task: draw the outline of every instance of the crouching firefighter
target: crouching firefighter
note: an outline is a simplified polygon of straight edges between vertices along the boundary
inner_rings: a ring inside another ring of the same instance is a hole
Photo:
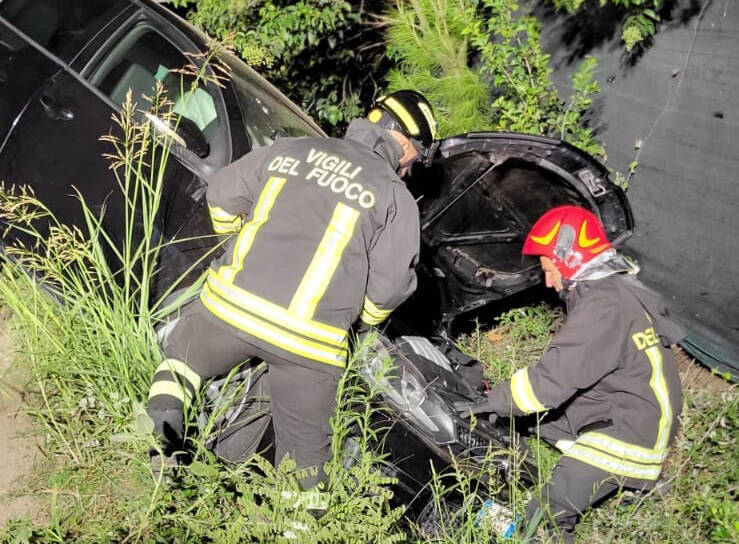
[[[314,467],[300,483],[305,491],[326,478],[323,465],[330,457],[331,431],[328,418],[334,413],[337,383],[347,364],[349,328],[359,319],[367,325],[378,325],[415,290],[420,231],[417,203],[401,179],[413,162],[426,157],[437,127],[429,103],[415,91],[398,91],[376,101],[365,118],[352,121],[343,139],[308,137],[278,139],[271,146],[257,148],[208,179],[207,200],[215,233],[231,236],[222,256],[213,261],[199,299],[186,307],[162,346],[166,358],[155,372],[149,395],[148,411],[155,423],[155,433],[168,448],[180,448],[183,440],[183,412],[206,379],[225,374],[250,357],[266,361],[271,417],[275,435],[276,463],[289,453],[300,469]],[[266,429],[267,419],[255,423]]]
[[[532,429],[563,452],[539,500],[533,499],[526,509],[527,523],[541,516],[536,511],[543,510],[546,530],[560,534],[564,542],[573,542],[576,519],[587,508],[600,502],[620,488],[647,490],[655,485],[677,427],[681,404],[680,382],[669,346],[685,336],[681,329],[666,318],[666,308],[659,297],[639,287],[627,273],[637,274],[638,268],[618,254],[609,242],[598,218],[587,210],[573,206],[561,206],[548,211],[538,219],[525,240],[523,254],[539,256],[547,287],[554,288],[567,304],[567,320],[536,364],[521,370],[489,392],[487,401],[470,409],[474,413],[493,413],[505,417],[543,414],[539,426]]]

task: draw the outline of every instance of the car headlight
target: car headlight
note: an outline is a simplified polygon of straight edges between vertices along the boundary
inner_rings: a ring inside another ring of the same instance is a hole
[[[379,393],[388,404],[402,415],[408,423],[440,445],[454,442],[456,438],[455,422],[449,413],[443,400],[436,394],[413,364],[400,354],[392,354],[379,339],[373,346],[371,353],[359,368],[359,372],[371,389]]]

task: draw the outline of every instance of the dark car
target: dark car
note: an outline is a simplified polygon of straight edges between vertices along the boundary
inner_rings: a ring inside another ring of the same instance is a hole
[[[38,197],[65,223],[79,223],[83,220],[73,193],[76,187],[94,210],[105,207],[104,226],[113,233],[122,226],[122,199],[103,153],[111,150],[99,137],[111,131],[111,115],[119,110],[128,90],[142,104],[158,80],[167,89],[185,139],[175,146],[166,171],[158,226],[164,240],[181,239],[190,241],[164,247],[155,291],[160,291],[197,261],[213,243],[202,237],[211,232],[205,199],[206,177],[256,147],[267,145],[279,136],[322,135],[321,129],[277,90],[237,59],[225,53],[222,59],[231,68],[232,76],[222,88],[206,82],[185,101],[177,68],[199,60],[191,55],[206,51],[206,37],[173,13],[148,0],[0,0],[0,181],[31,186]],[[612,241],[621,241],[633,231],[631,211],[622,191],[609,181],[606,169],[590,156],[559,140],[519,134],[475,133],[441,140],[429,165],[416,169],[409,185],[419,200],[422,228],[421,288],[416,298],[432,309],[420,315],[439,332],[448,332],[456,316],[540,283],[541,278],[536,259],[520,255],[522,240],[536,218],[551,206],[569,203],[581,204],[599,214]],[[208,264],[204,261],[193,271],[193,277]]]
[[[0,0],[0,181],[31,186],[37,195],[65,224],[81,222],[80,206],[71,195],[76,187],[95,210],[106,206],[105,225],[110,233],[121,229],[121,203],[116,182],[102,153],[111,153],[110,145],[98,139],[112,130],[111,115],[119,111],[130,87],[133,99],[146,109],[144,95],[152,95],[157,80],[165,87],[177,113],[187,122],[186,146],[176,146],[165,175],[159,227],[165,240],[184,239],[210,232],[204,178],[256,147],[270,144],[277,135],[324,135],[320,129],[280,92],[235,57],[226,54],[220,59],[231,68],[232,75],[222,88],[207,82],[184,100],[179,73],[173,71],[198,60],[186,55],[206,51],[205,36],[181,19],[155,3],[124,0]],[[207,243],[203,240],[167,246],[162,256],[163,266],[158,282],[167,285],[206,251]]]

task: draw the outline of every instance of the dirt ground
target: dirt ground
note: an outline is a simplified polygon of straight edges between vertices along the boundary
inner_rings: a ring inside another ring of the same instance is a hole
[[[43,432],[25,412],[26,406],[24,400],[28,379],[27,374],[20,371],[17,365],[13,365],[14,353],[11,337],[7,328],[7,315],[0,311],[0,529],[9,519],[20,518],[29,518],[40,523],[43,521],[45,506],[42,494],[33,486],[33,477],[43,461]]]
[[[679,348],[674,348],[673,350],[682,383],[683,389],[699,389],[717,392],[726,392],[732,390],[732,384],[719,376],[711,372],[705,367],[699,364],[683,350]]]

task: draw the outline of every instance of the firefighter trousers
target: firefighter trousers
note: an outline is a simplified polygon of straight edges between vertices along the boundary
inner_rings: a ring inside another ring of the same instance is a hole
[[[546,532],[554,537],[554,542],[558,541],[557,536],[567,544],[574,543],[574,532],[579,516],[589,508],[595,507],[614,494],[622,485],[618,476],[570,457],[562,456],[554,468],[549,482],[543,487],[539,496],[534,498],[527,506],[525,514],[527,525],[536,517],[538,511],[545,505],[541,522]],[[563,440],[573,441],[576,437],[570,430],[564,417],[541,425],[537,432],[540,437],[553,444]]]
[[[334,414],[337,385],[343,369],[308,361],[302,366],[255,347],[212,321],[206,308],[197,300],[187,306],[162,343],[165,360],[155,374],[150,392],[149,413],[155,423],[155,431],[167,439],[181,423],[184,405],[195,396],[197,390],[205,379],[228,374],[231,369],[249,359],[266,360],[268,369],[254,390],[269,397],[269,413],[253,419],[247,427],[230,437],[230,443],[223,453],[235,455],[243,459],[256,451],[262,436],[271,420],[274,430],[275,459],[277,463],[288,453],[301,469],[316,467],[300,480],[301,487],[308,489],[325,480],[324,463],[331,458],[331,430],[328,419]],[[178,382],[176,388],[169,386],[174,380]]]
[[[527,524],[532,521],[542,504],[549,505],[544,510],[541,522],[547,533],[558,535],[567,544],[574,543],[574,530],[579,516],[590,507],[596,506],[620,489],[618,482],[614,475],[575,459],[562,456],[554,469],[550,480],[542,489],[541,496],[533,499],[527,506],[525,517]]]

